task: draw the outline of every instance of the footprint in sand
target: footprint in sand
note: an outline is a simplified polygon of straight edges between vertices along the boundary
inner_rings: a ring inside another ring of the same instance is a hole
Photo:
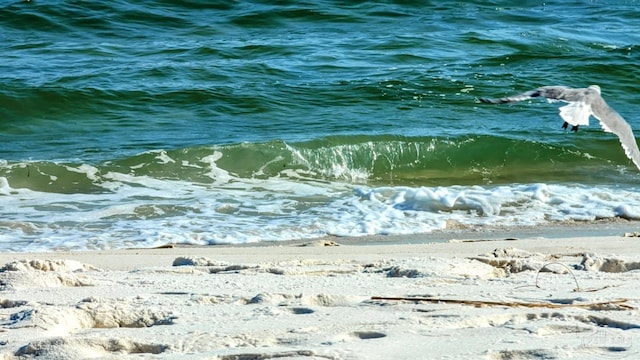
[[[304,307],[293,307],[288,309],[295,315],[301,315],[312,314],[316,311],[312,309]]]
[[[108,357],[115,354],[119,356],[123,354],[160,354],[168,349],[169,345],[142,343],[120,338],[68,338],[63,336],[86,329],[97,328],[110,328],[129,327],[134,328],[173,324],[175,317],[169,312],[147,308],[134,300],[122,299],[110,299],[88,298],[75,305],[63,306],[20,301],[2,301],[4,307],[11,305],[27,307],[6,317],[0,319],[0,323],[4,331],[14,331],[18,332],[35,328],[40,329],[40,338],[48,335],[53,337],[36,340],[24,339],[29,342],[14,351],[15,357],[40,357],[50,359],[66,359]]]
[[[22,356],[29,356],[53,359],[70,359],[91,358],[114,355],[122,356],[132,354],[161,354],[169,349],[169,345],[159,344],[147,344],[124,339],[94,338],[77,339],[59,338],[33,341],[17,350],[14,355],[19,357]]]
[[[529,350],[512,350],[490,351],[487,357],[492,360],[515,360],[538,359],[553,359],[557,358],[556,355],[549,351],[537,349],[533,349]]]
[[[125,327],[132,328],[147,327],[159,325],[170,325],[176,317],[169,312],[144,307],[132,300],[122,300],[87,298],[75,306],[55,306],[34,303],[30,308],[19,311],[2,320],[2,324],[5,329],[31,328],[36,327],[57,334],[67,334],[79,330],[93,328],[112,328]]]
[[[363,340],[376,339],[385,337],[388,336],[384,333],[373,331],[357,331],[352,333],[353,336],[359,339]]]
[[[330,345],[335,343],[339,343],[355,341],[364,340],[369,340],[385,338],[387,335],[386,333],[370,330],[371,331],[364,330],[360,331],[356,331],[345,333],[338,334],[331,340],[324,343],[326,345]]]
[[[18,307],[28,304],[28,301],[20,300],[19,300],[0,299],[0,308],[4,309]]]
[[[253,359],[257,360],[278,359],[287,359],[285,358],[299,359],[305,357],[310,357],[316,359],[324,358],[329,359],[335,359],[331,356],[324,356],[313,351],[303,350],[296,351],[289,351],[269,353],[270,352],[260,353],[244,353],[220,356],[216,359],[223,360],[238,360]]]

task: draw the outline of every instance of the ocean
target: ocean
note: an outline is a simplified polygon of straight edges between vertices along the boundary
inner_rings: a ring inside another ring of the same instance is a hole
[[[626,157],[615,135],[603,132],[596,120],[576,133],[563,130],[556,104],[534,101],[505,105],[482,105],[477,98],[507,96],[545,85],[601,86],[603,97],[640,133],[638,92],[640,81],[640,1],[524,1],[515,6],[505,1],[162,1],[139,3],[118,0],[106,2],[78,1],[1,1],[0,9],[0,251],[92,250],[158,246],[169,243],[212,245],[342,236],[418,234],[454,229],[506,228],[621,219],[640,220],[640,172]]]

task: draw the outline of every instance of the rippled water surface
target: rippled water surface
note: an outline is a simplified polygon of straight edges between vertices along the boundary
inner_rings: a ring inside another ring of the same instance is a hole
[[[308,238],[326,235],[415,234],[455,226],[536,225],[554,222],[640,217],[640,173],[625,156],[617,139],[594,123],[574,134],[562,131],[556,105],[538,101],[499,106],[479,104],[477,97],[508,95],[543,85],[601,86],[605,99],[640,132],[637,96],[640,79],[640,3],[633,1],[522,2],[518,7],[504,2],[405,1],[391,2],[259,2],[161,1],[148,3],[63,1],[0,2],[0,249],[13,251],[148,246],[172,242],[204,244]]]

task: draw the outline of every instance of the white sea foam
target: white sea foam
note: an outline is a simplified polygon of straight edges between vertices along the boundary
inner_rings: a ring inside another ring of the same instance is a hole
[[[11,193],[11,188],[8,183],[7,179],[4,177],[0,177],[0,195],[10,195]]]
[[[206,164],[211,168],[209,175],[216,183],[224,183],[228,182],[231,178],[230,174],[226,170],[220,169],[215,162],[222,158],[223,154],[219,151],[215,151],[212,155],[206,156],[201,159],[201,162]]]
[[[199,244],[256,242],[319,237],[324,235],[353,236],[380,234],[414,234],[443,229],[452,222],[460,226],[510,226],[543,224],[555,221],[591,221],[596,219],[617,217],[640,219],[640,191],[613,187],[546,184],[521,184],[498,186],[468,186],[422,187],[394,186],[372,187],[305,179],[304,175],[290,169],[284,170],[279,176],[267,179],[241,178],[225,173],[222,181],[213,156],[208,163],[217,177],[209,184],[156,178],[118,173],[106,173],[97,182],[108,192],[63,194],[12,188],[0,177],[0,230],[0,251],[32,251],[56,249],[116,248],[136,246],[153,246],[168,243],[188,243]]]
[[[85,174],[89,180],[95,181],[99,180],[97,175],[100,171],[96,167],[85,164],[83,164],[77,167],[66,166],[65,168],[69,171],[78,173]]]
[[[160,160],[158,161],[162,164],[172,163],[175,163],[175,160],[170,157],[166,152],[167,151],[159,151],[158,154],[155,159]]]

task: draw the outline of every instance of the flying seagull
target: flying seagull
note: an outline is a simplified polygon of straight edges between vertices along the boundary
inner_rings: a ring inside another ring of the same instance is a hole
[[[640,170],[640,151],[630,125],[614,109],[610,108],[601,96],[601,91],[599,85],[592,85],[587,88],[571,88],[563,86],[545,86],[514,96],[494,99],[480,98],[480,102],[496,104],[515,102],[541,97],[546,98],[549,102],[562,101],[569,104],[559,108],[560,115],[564,121],[562,128],[566,129],[570,124],[572,131],[577,132],[579,125],[589,125],[589,118],[592,114],[599,121],[604,131],[613,133],[617,135],[626,154]]]

